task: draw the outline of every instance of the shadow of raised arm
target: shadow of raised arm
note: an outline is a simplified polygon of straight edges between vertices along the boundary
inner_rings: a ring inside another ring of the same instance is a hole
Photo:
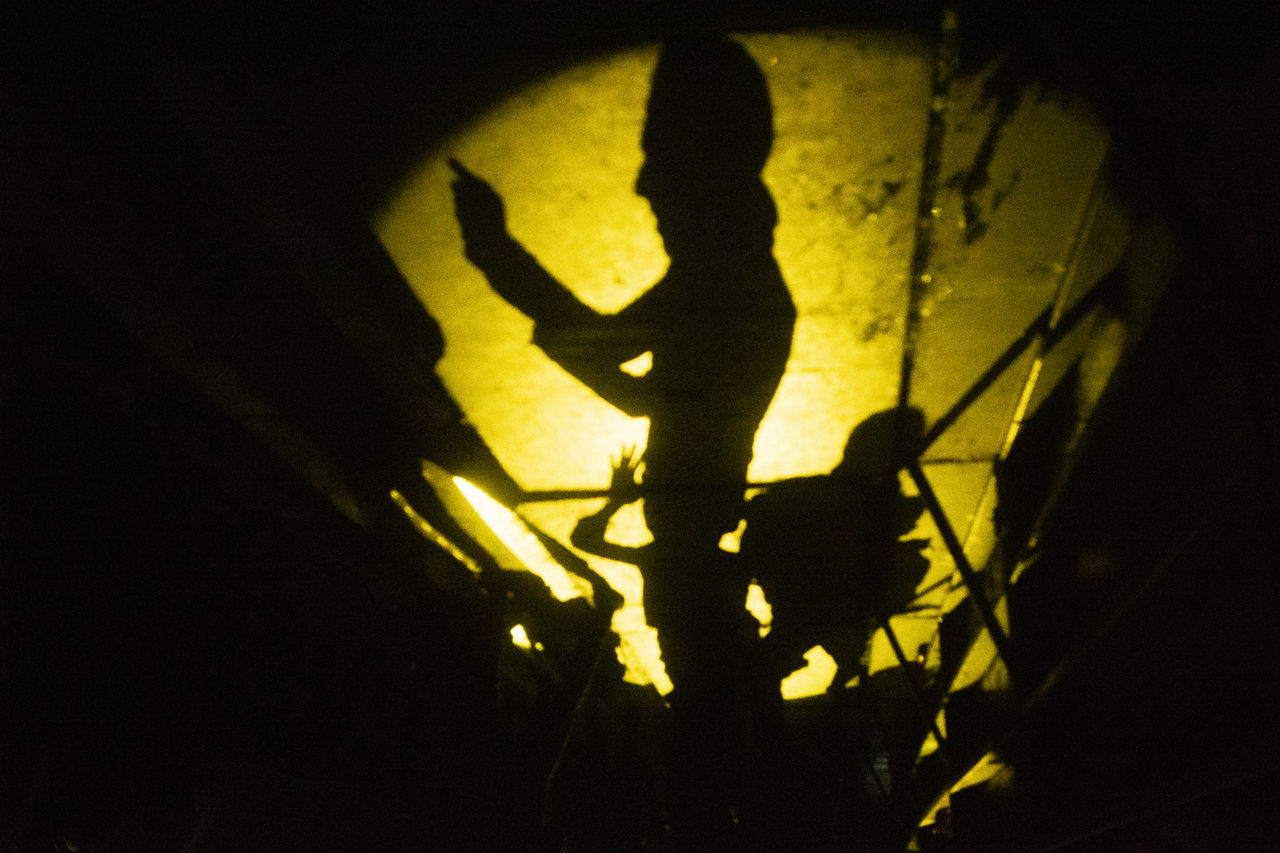
[[[507,230],[504,202],[491,185],[453,158],[449,162],[456,175],[452,183],[456,214],[461,230],[466,258],[482,272],[496,293],[535,322],[533,342],[561,367],[613,405],[632,416],[648,414],[644,403],[646,379],[625,374],[618,366],[648,351],[640,300],[615,315],[602,314],[581,302],[571,291],[553,277]]]
[[[578,549],[606,558],[639,565],[649,551],[648,546],[625,546],[606,541],[605,534],[609,522],[620,508],[640,498],[640,488],[636,480],[636,473],[640,460],[632,448],[624,448],[619,457],[613,464],[613,473],[607,502],[600,510],[579,520],[571,534],[570,541]]]

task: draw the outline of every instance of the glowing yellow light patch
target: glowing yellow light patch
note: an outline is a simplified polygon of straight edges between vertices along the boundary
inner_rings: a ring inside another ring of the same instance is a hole
[[[518,624],[509,629],[513,644],[522,649],[532,649],[532,644],[523,625]]]
[[[922,646],[931,642],[937,632],[938,624],[937,618],[931,614],[923,617],[914,615],[899,615],[890,618],[889,623],[904,651],[909,657]],[[869,675],[898,666],[900,663],[884,630],[878,628],[872,637],[867,670]]]
[[[653,541],[652,535],[645,524],[643,512],[644,498],[621,508],[610,520],[606,530],[606,540],[630,547],[642,547]]]
[[[791,700],[824,694],[835,677],[838,667],[836,661],[820,646],[816,646],[804,653],[807,665],[784,678],[779,686],[784,699]]]
[[[989,781],[1008,767],[994,753],[988,752],[981,757],[954,785],[935,802],[919,825],[923,827],[935,823],[938,811],[945,807],[949,807],[951,795],[963,789]]]
[[[631,376],[636,377],[641,377],[649,373],[652,368],[653,362],[653,354],[651,350],[646,352],[620,365],[619,369]]]
[[[613,615],[611,628],[619,635],[618,660],[625,668],[625,680],[635,684],[652,684],[664,696],[673,687],[662,662],[656,631],[646,624],[642,603],[643,580],[639,569],[632,564],[611,560],[573,548],[578,555],[623,598],[623,603]],[[522,515],[559,541],[567,541],[577,520],[599,509],[602,499],[523,504],[519,509]],[[642,500],[624,507],[610,520],[605,537],[612,542],[633,547],[646,545],[653,539],[643,521]]]
[[[935,735],[931,731],[926,736],[919,753],[919,758],[924,758],[936,753],[940,746]]]
[[[780,213],[773,250],[798,312],[786,373],[756,434],[749,478],[754,484],[829,472],[840,460],[849,431],[869,414],[896,404],[908,319],[919,320],[910,399],[931,421],[942,416],[1057,293],[1106,151],[1106,136],[1082,109],[1029,95],[996,133],[986,189],[968,198],[959,184],[942,186],[931,212],[936,221],[931,268],[912,270],[922,150],[931,103],[931,47],[914,38],[876,33],[804,32],[740,38],[764,70],[774,108],[775,141],[763,176]],[[487,446],[520,486],[529,490],[607,490],[610,460],[623,447],[644,448],[649,420],[625,416],[554,364],[530,341],[531,321],[497,295],[465,257],[450,190],[452,156],[493,184],[504,200],[510,232],[585,304],[607,314],[625,307],[661,278],[668,262],[649,207],[632,191],[642,160],[639,143],[656,48],[651,45],[584,63],[528,86],[423,159],[376,218],[375,229],[393,261],[440,328],[446,346],[436,372]],[[993,549],[991,463],[1028,409],[1036,379],[1029,352],[944,433],[925,460],[934,491],[975,566]],[[521,515],[564,544],[585,510],[580,499],[521,505],[519,516],[473,489],[435,475],[432,485],[469,533],[494,554],[539,573],[560,599],[589,594],[590,584],[559,567],[527,528]],[[626,601],[614,620],[629,678],[668,685],[640,605],[642,580],[636,567],[580,554]],[[993,107],[981,74],[955,81],[949,107],[943,174],[966,175],[993,129]],[[963,588],[948,597],[944,581],[955,569],[931,521],[920,532],[933,541],[930,573],[921,583],[945,610],[963,600]],[[634,503],[610,521],[607,539],[637,546],[651,540]],[[913,649],[936,632],[936,623],[918,619],[892,622],[904,648]],[[881,631],[872,644],[871,671],[898,665]],[[652,352],[620,365],[626,374],[642,377],[652,369]],[[1103,259],[1076,288],[1085,289],[1115,262]],[[912,272],[925,293],[909,319]],[[1127,227],[1116,213],[1110,226],[1122,247]],[[740,547],[740,530],[721,544],[730,553]],[[969,239],[979,225],[987,236]]]
[[[757,583],[751,583],[749,587],[746,602],[746,608],[759,624],[759,637],[767,636],[771,629],[773,616],[772,608],[765,596],[762,588]]]
[[[718,547],[723,551],[727,553],[735,554],[739,553],[741,546],[741,537],[745,532],[747,524],[746,519],[740,519],[735,530],[724,533],[719,540]]]
[[[920,758],[926,757],[937,751],[940,747],[939,741],[932,730],[927,735],[923,743],[919,753]],[[938,712],[935,718],[935,725],[939,733],[946,739],[946,724],[945,709]]]
[[[997,651],[988,631],[983,629],[969,649],[952,685],[951,690],[956,691],[964,689],[978,682],[991,666],[997,656]]]
[[[637,606],[622,608],[616,612],[612,626],[621,639],[617,652],[618,661],[625,667],[624,680],[636,684],[652,684],[660,695],[667,695],[674,687],[666,672],[660,653],[657,632],[645,624],[642,607]]]
[[[558,600],[565,601],[578,597],[592,598],[592,589],[589,582],[568,572],[552,557],[519,517],[463,478],[453,477],[455,484],[481,517],[501,540],[529,569],[540,577]]]
[[[988,630],[984,628],[978,634],[967,651],[950,688],[951,692],[958,691],[977,683],[990,673],[999,671],[999,654]],[[998,623],[1007,633],[1009,629],[1008,616],[1008,598],[1002,597],[995,603],[993,609]]]

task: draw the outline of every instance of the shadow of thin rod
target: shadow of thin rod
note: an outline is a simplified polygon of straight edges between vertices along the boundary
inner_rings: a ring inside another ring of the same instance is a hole
[[[973,403],[995,383],[1008,367],[1016,361],[1047,328],[1053,309],[1052,305],[1046,307],[1026,329],[987,369],[957,401],[929,430],[922,439],[922,453],[953,425]]]
[[[1062,315],[1058,322],[1045,332],[1045,347],[1046,353],[1075,328],[1081,320],[1108,295],[1116,288],[1119,277],[1115,270],[1105,276],[1087,293]]]
[[[922,158],[922,167],[916,215],[915,240],[909,271],[909,298],[905,324],[898,396],[899,407],[910,403],[911,379],[914,368],[921,316],[920,309],[929,280],[928,273],[933,247],[936,203],[940,187],[939,176],[941,169],[948,106],[952,79],[957,62],[958,30],[954,9],[946,8],[943,13],[934,65],[929,109]]]
[[[1027,411],[1039,380],[1046,356],[1052,345],[1048,338],[1052,335],[1055,342],[1060,337],[1056,333],[1075,283],[1081,257],[1096,220],[1102,192],[1102,177],[1106,169],[1100,165],[1091,185],[1086,209],[1077,227],[1066,265],[1059,281],[1053,302],[1046,335],[1039,339],[1036,355],[1028,370],[999,455],[1001,461],[1007,456],[1027,417]]]
[[[979,587],[976,575],[964,552],[963,547],[948,520],[939,501],[918,461],[913,461],[906,466],[943,539],[968,590],[969,596],[976,608],[996,647],[997,652],[1004,661],[1012,676],[1012,668],[1009,652],[1009,640],[998,620],[993,608]]]
[[[899,663],[916,702],[918,712],[937,741],[939,749],[950,764],[950,746],[937,724],[937,711],[931,712],[931,706],[917,680],[898,638],[887,617],[883,619],[877,617],[877,621],[884,632]]]
[[[1010,366],[1042,335],[1045,353],[1072,331],[1102,299],[1111,288],[1112,276],[1107,276],[1093,288],[1062,316],[1056,326],[1049,327],[1055,308],[1053,304],[1047,306],[1011,345],[991,365],[939,420],[933,425],[922,439],[921,455],[963,415],[966,410],[991,387]]]

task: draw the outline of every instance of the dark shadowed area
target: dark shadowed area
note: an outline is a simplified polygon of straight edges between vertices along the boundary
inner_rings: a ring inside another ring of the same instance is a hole
[[[1280,77],[1264,14],[1226,7],[1191,15],[1130,4],[958,3],[953,32],[931,3],[561,2],[384,3],[236,10],[220,6],[22,10],[2,29],[0,205],[0,848],[7,850],[665,850],[669,849],[1258,850],[1280,834],[1280,680],[1276,449],[1280,433],[1277,165]],[[772,251],[774,200],[757,177],[772,138],[755,64],[721,32],[784,32],[803,27],[888,28],[957,50],[956,75],[985,68],[992,123],[963,172],[921,180],[964,198],[964,246],[989,241],[1008,186],[992,186],[992,155],[1023,91],[1090,100],[1114,138],[1117,192],[1167,223],[1168,247],[1125,256],[1122,274],[1026,330],[1048,346],[1084,325],[1140,321],[1144,329],[1104,390],[1090,387],[1088,364],[1069,364],[994,468],[995,556],[956,572],[971,601],[940,616],[932,648],[894,648],[899,666],[867,672],[868,638],[910,610],[928,562],[909,533],[919,517],[943,515],[917,460],[954,419],[926,422],[910,400],[863,420],[831,473],[783,481],[745,501],[751,441],[782,374],[796,313]],[[435,374],[446,342],[369,225],[425,153],[532,80],[577,61],[646,42],[671,46],[654,80],[635,191],[650,203],[671,267],[632,307],[606,317],[576,302],[503,228],[500,199],[460,162],[457,210],[471,258],[505,299],[537,321],[534,341],[554,361],[625,412],[651,417],[644,482],[624,456],[605,510],[584,518],[573,545],[603,549],[608,518],[642,494],[653,543],[636,555],[678,687],[669,700],[623,679],[608,621],[618,598],[566,544],[534,531],[551,558],[591,582],[593,597],[560,601],[531,574],[513,571],[421,473],[424,458],[514,507],[525,495]],[[784,703],[773,687],[817,643],[834,656],[839,674],[829,694]],[[754,579],[772,600],[775,633],[759,638],[734,604]],[[1002,772],[955,793],[917,834],[932,804],[987,754]],[[967,656],[985,630],[1002,660],[967,680]],[[1128,283],[1177,257],[1158,301]],[[644,378],[601,371],[648,350],[654,362]],[[749,521],[736,555],[716,547],[741,516]],[[415,531],[391,491],[420,513]],[[714,299],[735,287],[732,313]]]

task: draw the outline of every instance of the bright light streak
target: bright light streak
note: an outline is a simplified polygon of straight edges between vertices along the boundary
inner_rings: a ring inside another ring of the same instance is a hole
[[[399,491],[394,489],[389,493],[392,499],[423,536],[448,553],[474,574],[480,574],[482,570],[479,565],[436,529],[411,506]]]
[[[532,648],[532,644],[523,625],[518,624],[509,629],[513,644],[520,648],[528,650]]]
[[[474,509],[508,549],[531,571],[540,577],[559,601],[567,601],[579,596],[592,600],[592,589],[589,582],[565,570],[547,551],[519,516],[496,501],[462,477],[454,476],[453,481]]]

